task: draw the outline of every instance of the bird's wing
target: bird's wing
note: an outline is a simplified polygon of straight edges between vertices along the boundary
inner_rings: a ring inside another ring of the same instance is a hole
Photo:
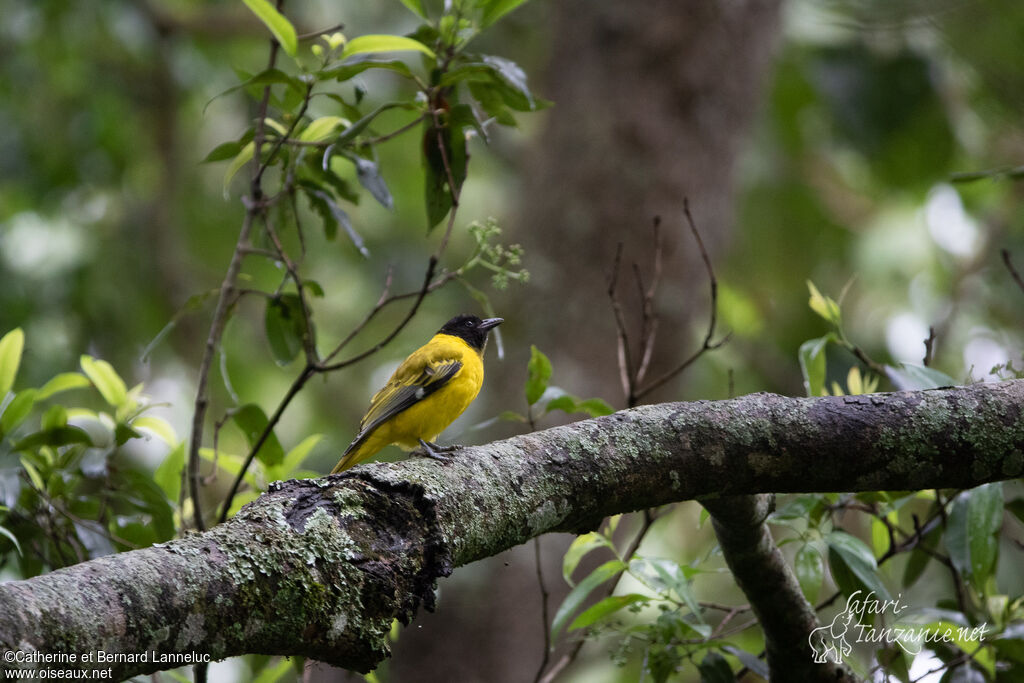
[[[463,365],[462,361],[452,358],[437,358],[421,364],[403,363],[384,387],[373,396],[370,407],[360,423],[360,435],[368,434],[385,421],[410,407],[445,386],[459,371]]]

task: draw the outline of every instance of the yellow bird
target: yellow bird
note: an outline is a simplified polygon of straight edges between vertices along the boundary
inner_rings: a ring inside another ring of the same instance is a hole
[[[471,315],[459,315],[448,321],[429,342],[412,353],[397,369],[382,389],[375,394],[366,413],[361,420],[358,433],[331,474],[343,471],[372,456],[391,443],[408,450],[421,446],[425,454],[436,459],[447,460],[438,453],[456,450],[457,446],[442,447],[433,443],[444,429],[462,414],[479,393],[484,378],[483,355],[489,331],[503,322],[502,318],[481,319]]]

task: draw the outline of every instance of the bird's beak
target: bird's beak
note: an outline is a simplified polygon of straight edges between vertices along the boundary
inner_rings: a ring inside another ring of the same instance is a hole
[[[489,318],[481,321],[480,326],[479,324],[478,329],[488,330],[497,326],[504,322],[504,319],[500,318]]]

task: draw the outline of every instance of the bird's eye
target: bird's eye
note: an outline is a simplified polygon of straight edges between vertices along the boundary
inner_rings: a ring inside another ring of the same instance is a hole
[[[470,320],[471,321],[466,321],[465,325],[471,328],[475,326],[475,324],[474,322]]]

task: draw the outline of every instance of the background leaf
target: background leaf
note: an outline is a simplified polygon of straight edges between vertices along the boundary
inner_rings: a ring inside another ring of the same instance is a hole
[[[275,7],[266,0],[242,0],[246,5],[267,27],[287,54],[293,58],[297,53],[297,37],[295,29],[289,20],[279,13]]]
[[[533,406],[541,397],[547,388],[552,372],[552,367],[548,358],[535,346],[531,344],[531,356],[527,368],[528,375],[525,390],[528,404]]]
[[[4,398],[13,386],[19,367],[24,345],[24,333],[20,328],[16,328],[0,338],[0,401]]]

